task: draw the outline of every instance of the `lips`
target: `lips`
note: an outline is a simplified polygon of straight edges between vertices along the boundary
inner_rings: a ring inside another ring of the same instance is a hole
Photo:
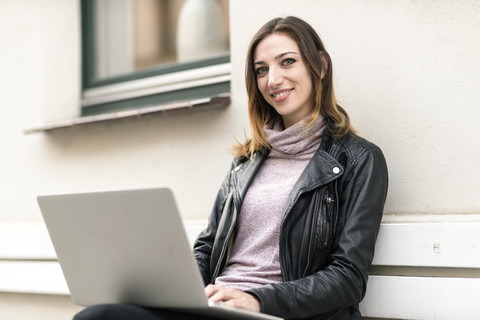
[[[281,102],[287,99],[293,90],[293,88],[289,89],[279,90],[272,92],[271,96],[275,102]]]

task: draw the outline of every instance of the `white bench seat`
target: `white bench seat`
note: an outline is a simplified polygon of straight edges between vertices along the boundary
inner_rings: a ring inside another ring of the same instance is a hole
[[[480,319],[480,221],[466,221],[460,223],[428,222],[393,223],[384,222],[381,227],[376,247],[376,252],[365,298],[359,306],[365,318],[386,319],[406,319],[465,320]],[[68,289],[59,265],[55,258],[54,251],[43,223],[35,222],[0,226],[0,292],[45,294],[52,295],[69,295]],[[205,222],[201,221],[185,222],[190,243],[204,227]]]
[[[467,320],[480,319],[480,222],[445,223],[417,222],[415,223],[383,223],[378,237],[375,256],[366,295],[360,306],[362,314],[366,317],[392,319],[424,319]]]

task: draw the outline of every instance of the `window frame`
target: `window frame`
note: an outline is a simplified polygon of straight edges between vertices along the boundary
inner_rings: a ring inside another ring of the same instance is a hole
[[[229,95],[231,75],[230,53],[222,54],[209,58],[189,62],[166,64],[125,75],[111,77],[107,79],[94,79],[96,63],[95,52],[95,9],[94,0],[81,0],[82,81],[81,116],[91,116],[133,109],[148,108],[157,106],[206,98]]]

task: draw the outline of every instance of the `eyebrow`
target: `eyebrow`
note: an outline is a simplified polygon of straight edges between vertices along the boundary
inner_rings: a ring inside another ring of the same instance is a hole
[[[298,56],[298,53],[293,51],[289,51],[282,53],[276,56],[275,55],[275,60],[281,59],[284,56],[290,54],[297,54]],[[255,64],[254,65],[260,64],[264,64],[264,62],[262,61],[257,61],[253,63]]]

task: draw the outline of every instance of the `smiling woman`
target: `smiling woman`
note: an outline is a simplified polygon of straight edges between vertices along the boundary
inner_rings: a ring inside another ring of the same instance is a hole
[[[306,120],[308,124],[313,124],[319,115],[327,118],[331,124],[329,130],[335,138],[340,138],[349,132],[353,130],[347,113],[338,103],[335,96],[333,85],[333,68],[331,59],[321,39],[313,28],[302,20],[291,17],[274,19],[264,25],[252,39],[247,56],[246,67],[246,86],[249,99],[248,107],[252,138],[244,143],[234,146],[235,156],[250,156],[256,151],[269,146],[263,130],[269,121],[280,118],[281,114],[275,109],[274,104],[268,101],[270,96],[264,89],[262,92],[262,80],[264,73],[268,74],[269,70],[265,62],[256,57],[259,53],[258,46],[276,45],[280,51],[272,55],[283,68],[277,68],[287,70],[289,66],[301,63],[308,71],[308,76],[302,82],[311,80],[311,102],[312,111]],[[281,48],[277,40],[281,39],[284,46],[290,45],[290,47]],[[285,53],[287,55],[286,59],[281,59]],[[287,94],[280,91],[275,94]],[[269,39],[266,44],[262,42]]]

